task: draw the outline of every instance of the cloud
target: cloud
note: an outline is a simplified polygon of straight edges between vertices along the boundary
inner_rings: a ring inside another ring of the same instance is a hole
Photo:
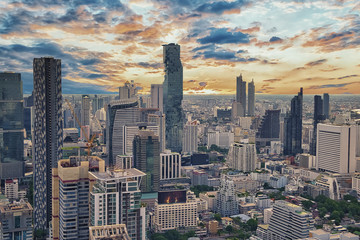
[[[269,42],[277,42],[282,41],[282,39],[278,37],[274,36],[270,38]]]
[[[357,77],[360,75],[354,74],[352,75],[345,75],[347,76],[338,77],[339,80],[348,78]]]
[[[202,44],[207,44],[212,43],[219,44],[240,43],[241,43],[245,44],[250,42],[249,37],[250,39],[250,36],[241,32],[232,32],[225,28],[212,28],[210,33],[211,34],[203,38],[198,39],[197,42],[198,42]]]
[[[195,11],[207,13],[221,14],[235,9],[240,9],[241,7],[249,5],[249,2],[247,1],[241,0],[237,0],[235,1],[220,1],[208,3],[205,3],[196,8]]]
[[[323,63],[327,62],[327,59],[321,59],[319,60],[318,60],[306,63],[305,66],[311,67],[323,64]]]
[[[272,83],[281,81],[281,79],[275,78],[273,79],[267,79],[262,81],[264,82],[268,82]]]
[[[349,83],[335,84],[317,85],[314,85],[309,87],[309,89],[316,89],[331,88],[341,88],[351,84],[353,84],[353,82]]]

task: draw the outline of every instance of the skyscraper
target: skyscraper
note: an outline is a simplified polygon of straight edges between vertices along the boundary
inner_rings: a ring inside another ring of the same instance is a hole
[[[323,111],[326,119],[329,119],[330,113],[329,95],[328,93],[324,93],[323,96]]]
[[[151,108],[157,108],[161,111],[163,111],[163,85],[161,84],[151,84]]]
[[[90,99],[89,95],[82,95],[81,112],[81,125],[83,126],[90,125]]]
[[[142,192],[155,192],[159,191],[160,171],[160,155],[159,148],[160,150],[159,141],[159,137],[155,135],[151,130],[142,129],[135,137],[133,143],[133,152],[134,164],[135,168],[145,173],[146,175],[142,180],[140,187]]]
[[[235,185],[233,180],[229,178],[225,175],[222,175],[219,189],[219,193],[217,195],[217,203],[216,212],[221,214],[221,216],[227,217],[238,214],[239,212],[239,206],[235,190]]]
[[[125,86],[119,87],[119,98],[120,100],[125,99],[127,99],[135,97],[137,92],[133,79],[130,84],[129,80],[128,82],[127,80],[124,85]]]
[[[242,80],[242,75],[240,74],[241,75],[237,77],[236,88],[236,102],[237,102],[241,103],[242,107],[242,113],[238,113],[238,116],[245,116],[246,112],[246,82]]]
[[[266,110],[265,114],[262,118],[260,125],[256,134],[256,140],[257,146],[270,146],[270,142],[273,141],[278,141],[280,138],[280,110]]]
[[[150,123],[156,123],[158,127],[159,125],[159,129],[160,135],[159,133],[160,147],[160,152],[164,152],[166,143],[165,136],[165,115],[161,112],[160,111],[153,114],[149,114],[148,116],[148,120],[146,120]]]
[[[61,60],[50,57],[44,57],[42,58],[34,58],[33,64],[34,86],[35,117],[34,142],[34,230],[46,229],[51,220],[52,198],[52,168],[57,168],[57,163],[62,157],[63,133],[62,99],[61,86]]]
[[[298,153],[302,153],[302,112],[303,92],[303,88],[300,88],[300,91],[297,96],[293,97],[291,101],[291,110],[287,114],[284,120],[285,126],[285,132],[284,151],[284,155],[295,155]]]
[[[257,159],[255,144],[245,144],[235,143],[230,146],[230,147],[227,160],[227,163],[231,169],[232,168],[245,172],[255,171]]]
[[[254,116],[255,114],[255,87],[254,80],[252,80],[252,81],[248,83],[248,116]]]
[[[191,154],[198,151],[198,125],[199,127],[198,121],[194,120],[196,121],[187,122],[185,126],[184,125],[183,142],[183,152]]]
[[[20,73],[4,73],[0,73],[0,179],[15,178],[21,178],[24,174],[24,161],[23,157],[24,153],[24,131],[23,98],[22,82]]]
[[[125,155],[124,136],[124,125],[139,122],[140,118],[139,110],[138,106],[138,102],[136,98],[132,98],[130,99],[125,99],[113,101],[109,103],[107,108],[106,127],[106,144],[107,148],[108,158],[107,166],[113,166],[117,155]]]
[[[180,58],[180,45],[172,43],[163,46],[163,60],[165,67],[165,74],[163,86],[163,95],[164,111],[166,118],[166,147],[172,151],[177,152],[182,152],[182,134],[184,122],[183,117],[182,103],[183,95],[183,69],[182,64]]]
[[[325,117],[323,111],[323,101],[321,97],[322,96],[316,95],[314,97],[314,108],[313,127],[313,133],[312,140],[310,146],[310,154],[312,155],[316,155],[316,145],[317,139],[316,141],[317,135],[317,127],[318,123],[322,121]]]

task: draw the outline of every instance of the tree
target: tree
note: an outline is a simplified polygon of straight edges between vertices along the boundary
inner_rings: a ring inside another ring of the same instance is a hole
[[[327,213],[328,212],[326,208],[325,207],[321,207],[320,209],[319,207],[319,214],[322,219]]]
[[[229,226],[226,226],[225,230],[230,233],[233,232],[233,227],[231,225],[227,225]]]
[[[305,210],[309,211],[310,209],[313,205],[312,201],[306,200],[308,201],[302,201],[302,204],[305,209]]]
[[[248,225],[250,231],[256,231],[258,223],[257,220],[253,219],[249,219],[246,224]]]
[[[217,213],[215,214],[214,215],[214,219],[220,222],[221,222],[221,215]]]

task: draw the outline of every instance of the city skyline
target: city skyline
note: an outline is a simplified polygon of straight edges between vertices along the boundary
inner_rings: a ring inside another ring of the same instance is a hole
[[[150,93],[150,84],[161,84],[164,79],[161,45],[173,42],[181,45],[181,58],[184,68],[184,94],[235,94],[236,84],[235,77],[242,73],[245,81],[255,80],[256,93],[285,94],[295,94],[301,86],[306,94],[321,94],[327,91],[329,94],[360,93],[360,87],[358,71],[360,67],[358,49],[359,28],[358,13],[360,6],[356,1],[324,1],[300,2],[264,1],[260,2],[242,1],[182,1],[170,3],[166,1],[94,1],[84,4],[80,1],[68,3],[56,3],[32,0],[15,2],[5,1],[0,3],[0,16],[2,20],[0,26],[0,65],[3,70],[22,73],[24,93],[29,94],[32,89],[32,59],[50,55],[62,60],[63,78],[63,93],[97,94],[114,92],[127,81],[134,80],[141,93]]]

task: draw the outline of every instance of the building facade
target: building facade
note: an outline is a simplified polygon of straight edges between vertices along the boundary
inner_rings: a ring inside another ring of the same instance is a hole
[[[35,230],[48,228],[49,222],[51,221],[52,201],[52,169],[57,167],[58,160],[62,159],[63,133],[62,95],[61,88],[61,60],[50,57],[34,58],[33,63],[35,112],[34,135],[34,199],[34,228]]]
[[[293,97],[291,101],[291,110],[287,114],[284,120],[285,129],[284,134],[285,132],[284,147],[284,155],[295,155],[302,152],[302,123],[303,93],[303,89],[301,88],[297,96]]]
[[[317,127],[318,123],[325,119],[323,108],[323,101],[321,97],[322,96],[316,95],[314,97],[314,108],[313,127],[313,133],[312,140],[310,146],[310,154],[312,155],[316,155],[316,149]]]
[[[230,216],[239,214],[239,204],[236,198],[235,187],[234,181],[230,180],[225,174],[224,176],[222,176],[218,194],[217,195],[217,205],[216,212],[221,214],[221,216],[228,217]]]
[[[165,126],[165,115],[161,112],[160,111],[153,114],[149,114],[148,117],[147,121],[150,123],[155,123],[159,128],[159,132],[160,148],[160,152],[164,152],[165,150],[166,144],[165,131],[166,133]]]
[[[248,83],[248,116],[255,116],[255,85],[253,79],[252,81]]]
[[[198,128],[199,124],[198,121],[194,120],[196,121],[187,122],[185,126],[184,125],[183,142],[183,153],[186,153],[191,154],[197,152],[198,152]]]
[[[136,96],[137,91],[133,79],[131,82],[127,81],[125,82],[124,86],[119,87],[119,99],[121,100],[133,98]]]
[[[163,60],[165,67],[165,76],[163,86],[163,103],[164,113],[166,117],[166,148],[174,152],[182,152],[182,135],[184,120],[182,105],[183,95],[183,69],[182,64],[180,58],[180,45],[172,43],[163,46]]]
[[[10,73],[4,72],[0,74],[0,151],[0,179],[19,178],[24,176],[24,160],[23,156],[24,150],[24,118],[23,111],[24,113],[23,100],[23,91],[21,77],[21,73]]]
[[[231,168],[245,172],[255,171],[256,167],[257,160],[256,149],[255,144],[245,144],[235,143],[233,144],[232,144],[229,150],[227,161],[228,166]]]
[[[159,110],[159,111],[163,112],[163,85],[161,84],[151,84],[151,108],[158,108]]]
[[[180,178],[181,176],[181,154],[172,152],[169,150],[164,151],[166,152],[160,153],[160,180],[169,179],[173,179]]]
[[[323,111],[326,119],[329,119],[330,115],[330,110],[329,95],[328,93],[324,93],[323,96]]]
[[[155,192],[159,191],[160,171],[160,155],[159,148],[160,150],[159,141],[159,137],[149,130],[140,130],[133,140],[133,153],[134,165],[136,169],[138,169],[146,174],[146,177],[142,178],[140,188],[142,192]]]
[[[239,75],[241,76],[237,76],[236,79],[236,102],[237,102],[241,103],[242,107],[243,108],[241,108],[243,112],[241,113],[238,112],[238,116],[244,117],[245,116],[247,111],[246,110],[246,83],[247,82],[243,81],[242,74]]]
[[[82,95],[81,110],[81,125],[83,126],[90,125],[90,96],[88,95]]]

